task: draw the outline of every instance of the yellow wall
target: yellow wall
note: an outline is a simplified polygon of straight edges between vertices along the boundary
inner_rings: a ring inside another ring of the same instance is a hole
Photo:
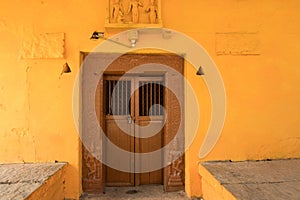
[[[298,0],[285,1],[277,0],[261,1],[219,0],[207,1],[191,0],[187,1],[177,0],[162,1],[162,18],[164,26],[186,34],[194,39],[206,49],[218,67],[224,82],[227,98],[227,114],[224,128],[219,141],[209,155],[202,160],[198,158],[199,149],[209,124],[210,112],[209,94],[202,79],[194,75],[195,71],[191,68],[186,69],[187,77],[194,85],[200,104],[201,118],[199,131],[193,144],[186,153],[186,190],[190,195],[201,196],[200,176],[198,174],[198,162],[204,160],[237,160],[300,157],[299,121],[300,115],[299,59],[300,51],[300,16],[299,12],[300,4]],[[106,0],[77,1],[65,0],[47,0],[31,1],[2,1],[0,11],[0,159],[0,163],[17,162],[66,161],[70,163],[66,171],[66,198],[77,198],[81,192],[79,148],[79,141],[72,117],[72,98],[73,86],[79,67],[79,52],[92,50],[99,42],[90,41],[89,37],[94,30],[104,30]],[[39,59],[21,58],[31,56],[28,47],[37,38],[44,33],[64,33],[65,41],[65,52],[63,58],[46,58]],[[252,42],[257,43],[254,53],[259,55],[218,55],[223,50],[229,52],[253,47]],[[73,72],[59,77],[63,64],[67,61]],[[230,42],[235,33],[244,38],[235,40],[232,46]],[[107,32],[108,36],[118,32]]]

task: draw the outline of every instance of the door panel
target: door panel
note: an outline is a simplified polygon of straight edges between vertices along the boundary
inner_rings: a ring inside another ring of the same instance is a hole
[[[119,166],[130,168],[133,173],[122,172],[108,167],[106,169],[106,186],[113,186],[151,184],[162,184],[163,180],[163,169],[162,171],[163,156],[162,151],[159,156],[150,160],[142,160],[134,153],[147,153],[160,150],[163,145],[163,116],[164,112],[163,107],[163,77],[128,77],[120,79],[118,76],[108,76],[105,78],[106,106],[106,133],[109,140],[120,148],[126,151],[133,152],[133,156],[129,156],[120,160]],[[159,170],[145,173],[139,173],[152,164],[155,162],[160,166]],[[114,154],[110,154],[109,144],[106,148],[106,158],[110,158]],[[129,94],[136,88],[132,96]]]
[[[109,141],[118,147],[126,151],[130,152],[134,152],[134,137],[130,136],[134,134],[134,123],[129,123],[128,119],[131,119],[130,113],[133,113],[133,108],[132,104],[134,103],[130,98],[130,94],[132,90],[133,84],[132,79],[130,78],[119,80],[120,76],[106,76],[104,81],[106,110],[105,111],[106,115],[105,116],[106,134]],[[114,169],[110,167],[106,167],[106,186],[129,186],[134,185],[134,174],[121,171]],[[118,160],[117,165],[122,167],[130,171],[134,172],[134,156],[129,154],[128,153],[128,157],[123,157],[113,160]],[[111,145],[105,145],[105,159],[109,159],[118,156],[114,154],[112,150]]]
[[[159,150],[161,150],[161,149],[163,145],[163,127],[162,120],[155,121],[149,122],[151,121],[141,120],[140,121],[137,117],[136,122],[137,126],[136,131],[136,152],[139,153],[147,153]],[[136,181],[139,185],[152,184],[162,184],[163,178],[162,164],[163,162],[163,152],[161,152],[160,155],[151,159],[145,159],[143,160],[136,158],[136,166],[140,168],[140,169],[144,169],[154,164],[154,161],[156,166],[157,164],[161,166],[159,170],[143,173],[141,173],[136,175]],[[159,132],[152,136],[147,138],[141,138],[146,135],[144,134],[143,133],[143,127],[147,126],[152,125],[154,130],[160,130]]]
[[[139,87],[138,91],[136,95],[135,114],[135,120],[136,128],[135,126],[136,142],[136,153],[147,153],[157,151],[161,151],[158,156],[151,159],[146,160],[142,160],[138,157],[135,162],[136,166],[142,169],[146,169],[150,166],[157,165],[161,166],[157,170],[144,173],[136,174],[136,183],[140,185],[151,184],[163,184],[163,172],[162,168],[163,158],[163,152],[160,150],[163,146],[163,119],[164,121],[163,110],[164,103],[163,98],[163,77],[140,77],[136,79],[136,83]]]
[[[111,119],[108,116],[106,120],[107,132],[107,136],[112,143],[126,151],[133,152],[134,150],[134,138],[125,133],[133,132],[133,125],[128,123],[127,119]],[[133,175],[132,173],[128,173],[113,169],[114,168],[106,167],[106,182],[107,186],[116,186],[120,185],[129,186],[134,184]],[[123,157],[119,159],[119,163],[117,163],[118,166],[122,166],[128,168],[132,171],[134,171],[134,167],[133,158],[129,153],[127,157]],[[111,157],[116,156],[110,148],[110,145],[106,145],[106,158],[108,159]],[[122,130],[118,127],[122,126]]]

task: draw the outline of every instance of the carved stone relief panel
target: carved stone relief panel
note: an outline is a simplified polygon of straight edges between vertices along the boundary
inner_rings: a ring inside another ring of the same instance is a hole
[[[82,155],[83,159],[82,164],[83,164],[82,171],[82,182],[83,190],[86,192],[98,193],[102,191],[103,190],[102,185],[102,165],[98,159],[96,159],[83,145],[82,150]]]
[[[167,192],[170,192],[182,190],[184,189],[184,180],[185,176],[184,165],[184,155],[182,155],[175,161],[174,161],[170,167],[168,177],[168,179],[167,183],[165,187]]]
[[[161,21],[161,17],[160,0],[109,0],[108,5],[107,13],[106,27],[148,27],[146,26],[153,27],[161,27],[162,22]]]

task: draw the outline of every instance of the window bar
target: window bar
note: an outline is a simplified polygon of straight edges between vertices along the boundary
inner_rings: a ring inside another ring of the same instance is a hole
[[[124,101],[123,96],[123,81],[119,81],[119,88],[120,86],[119,91],[119,96],[120,94],[119,99],[120,105],[119,110],[119,114],[122,115],[123,115],[123,99]]]
[[[127,81],[127,98],[128,106],[127,104],[128,108],[127,111],[128,113],[126,114],[131,114],[131,96],[130,98],[131,90],[131,81]]]
[[[117,99],[116,103],[117,101],[116,111],[117,109],[117,115],[120,115],[120,103],[121,105],[120,98],[121,100],[120,93],[120,88],[121,90],[120,86],[120,82],[118,81],[116,81],[117,92],[117,96],[116,101]]]
[[[111,105],[111,81],[107,81],[108,85],[108,114],[112,114],[112,111],[111,108],[112,110]]]
[[[138,84],[139,83],[138,87],[139,85],[139,90],[138,88],[139,92],[139,100],[138,98],[139,102],[139,114],[138,112],[139,116],[142,116],[142,103],[143,105],[142,100],[142,90],[141,83],[139,80]]]
[[[144,82],[142,82],[142,100],[143,104],[142,109],[142,116],[145,116],[145,112],[146,100],[145,98],[146,94],[145,95],[146,91],[146,90]]]
[[[122,92],[121,94],[122,90],[122,82],[120,81],[118,81],[118,92],[119,90],[118,95],[119,93],[118,98],[118,103],[119,103],[118,107],[118,111],[119,113],[117,114],[121,115],[122,113],[122,109],[121,111],[122,105]]]
[[[113,103],[113,110],[114,110],[113,114],[116,115],[117,115],[117,94],[116,81],[114,81],[114,85],[113,90],[114,95],[113,100],[114,100]]]
[[[121,94],[120,93],[121,89],[121,85],[120,81],[117,81],[117,104],[118,102],[117,106],[118,104],[117,108],[117,112],[119,116],[121,113],[121,109],[120,111],[121,105]]]
[[[113,93],[114,89],[114,81],[110,81],[111,83],[111,105],[112,115],[116,114],[113,112],[115,112],[114,109],[114,91]]]
[[[114,95],[113,98],[114,96],[113,100],[115,101],[113,101],[114,109],[113,107],[114,113],[114,115],[117,115],[117,90],[116,81],[114,81],[114,87],[113,91]]]
[[[153,105],[157,104],[156,103],[156,92],[155,87],[156,89],[155,85],[156,87],[156,82],[153,82]],[[157,115],[156,112],[156,106],[154,106],[153,109],[153,115],[157,116],[155,115]]]
[[[155,110],[155,106],[154,108],[155,102],[155,91],[156,93],[155,88],[155,82],[152,82],[152,89],[153,87],[152,94],[152,107],[153,105],[152,110],[153,115],[156,115]]]
[[[123,92],[124,88],[123,87],[123,82],[125,81],[122,81],[121,84],[120,94],[121,98],[120,96],[121,100],[121,102],[120,113],[122,115],[124,115],[123,109],[124,105],[123,107],[124,103],[124,97]]]
[[[157,84],[155,81],[153,84],[154,89],[153,87],[154,92],[153,95],[154,95],[153,99],[154,99],[153,105],[155,105],[155,109],[154,107],[153,110],[154,115],[157,115],[157,104],[156,106],[157,102],[157,98],[156,100],[157,94],[156,96],[157,90],[157,86],[156,88]]]
[[[124,115],[124,110],[123,112],[124,104],[124,95],[123,94],[124,90],[124,86],[123,88],[124,81],[121,81],[121,103],[122,101],[121,105],[121,109],[120,107],[121,111],[120,109],[121,115]]]
[[[146,86],[146,116],[149,116],[149,84],[147,81]]]
[[[160,86],[162,85],[158,85],[158,105],[161,105],[160,98]],[[158,108],[158,112],[159,116],[160,114],[161,110],[160,112],[161,106],[159,106]]]
[[[142,116],[145,116],[145,107],[144,109],[145,105],[145,87],[144,82],[141,82],[142,84],[141,83],[142,93],[141,99],[142,103]]]
[[[128,99],[128,94],[127,96],[128,92],[127,90],[128,90],[127,84],[129,84],[127,82],[129,81],[124,81],[124,102],[125,100],[124,105],[124,115],[125,115],[129,114],[127,113]]]
[[[149,94],[149,109],[148,107],[149,112],[149,116],[152,115],[152,110],[150,110],[150,109],[152,105],[152,81],[150,81],[149,84],[150,91]]]
[[[163,108],[164,104],[164,98],[163,93],[164,95],[164,89],[163,85],[160,85],[160,104]],[[163,113],[164,111],[162,108],[160,111],[160,115],[161,115],[165,114]]]
[[[150,111],[151,113],[150,109],[151,105],[151,82],[148,82],[148,106],[147,110],[148,112],[148,116],[150,116]]]

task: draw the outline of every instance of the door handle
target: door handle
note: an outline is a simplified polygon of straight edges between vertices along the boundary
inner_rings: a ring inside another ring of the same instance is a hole
[[[132,124],[132,119],[130,115],[127,119],[128,120],[128,124]]]

